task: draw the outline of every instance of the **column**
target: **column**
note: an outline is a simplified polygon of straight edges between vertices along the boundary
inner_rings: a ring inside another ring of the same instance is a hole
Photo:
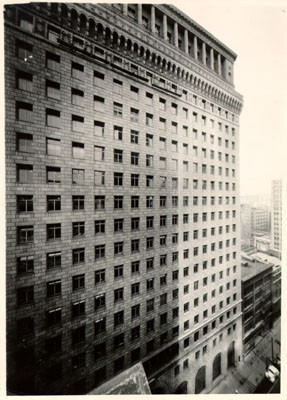
[[[167,17],[164,13],[163,18],[163,36],[164,40],[167,40]]]
[[[152,4],[151,9],[151,30],[154,34],[155,32],[155,8]]]
[[[205,42],[202,42],[202,59],[203,65],[206,65],[206,46]]]
[[[124,3],[126,4],[123,4],[123,14],[127,16],[128,12],[128,4]]]
[[[142,4],[138,4],[137,7],[137,18],[138,24],[140,24],[141,26],[142,22]]]
[[[177,22],[174,22],[174,44],[177,48],[178,46],[178,26]]]
[[[210,57],[211,69],[214,70],[214,51],[212,47],[210,50]]]
[[[217,59],[218,73],[220,76],[221,74],[221,56],[222,55],[218,54]]]
[[[189,42],[188,37],[188,31],[186,28],[184,31],[184,49],[185,53],[189,54],[188,53]]]
[[[198,50],[197,43],[197,38],[195,35],[193,39],[194,53],[194,57],[197,61],[198,57],[198,53],[197,55]]]

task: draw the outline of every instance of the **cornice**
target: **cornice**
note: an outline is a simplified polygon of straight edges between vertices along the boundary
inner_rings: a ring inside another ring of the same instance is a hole
[[[218,39],[187,15],[176,7],[170,4],[164,4],[162,5],[155,5],[155,7],[159,9],[163,12],[168,14],[172,14],[172,16],[176,21],[185,28],[189,30],[202,40],[219,52],[223,54],[226,58],[232,62],[236,61],[237,54],[234,52]]]
[[[129,18],[124,16],[121,12],[115,13],[114,9],[111,10],[106,4],[97,4],[97,11],[96,13],[84,4],[78,4],[72,3],[78,8],[93,14],[97,19],[100,15],[102,21],[105,21],[111,30],[111,31],[115,31],[115,27],[119,29],[126,35],[133,37],[138,44],[147,45],[155,51],[153,52],[161,53],[162,58],[170,57],[174,61],[180,64],[184,69],[188,69],[190,73],[194,73],[199,74],[201,78],[207,79],[209,83],[216,85],[241,101],[243,101],[243,96],[236,92],[232,85],[221,79],[214,73],[201,65],[201,64],[175,47],[171,45],[161,38],[137,24],[135,25]]]

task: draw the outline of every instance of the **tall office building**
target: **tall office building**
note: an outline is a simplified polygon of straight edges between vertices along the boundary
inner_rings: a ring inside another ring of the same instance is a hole
[[[271,205],[271,248],[282,252],[282,179],[278,180],[272,180]]]
[[[234,90],[233,65],[237,55],[189,17],[171,5],[120,4],[29,3],[5,6],[6,164],[7,204],[7,344],[8,390],[13,393],[62,394],[86,393],[135,363],[142,362],[153,393],[206,393],[220,381],[241,355],[240,212],[238,179],[239,123],[243,97]]]

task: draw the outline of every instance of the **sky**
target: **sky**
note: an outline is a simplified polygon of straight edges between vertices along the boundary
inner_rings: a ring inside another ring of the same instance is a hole
[[[234,68],[234,77],[235,89],[244,96],[244,106],[240,118],[240,195],[270,194],[271,180],[284,175],[284,151],[286,155],[287,142],[284,134],[287,130],[287,0],[282,1],[276,0],[190,0],[188,1],[173,1],[172,3],[201,25],[236,53],[237,57]]]

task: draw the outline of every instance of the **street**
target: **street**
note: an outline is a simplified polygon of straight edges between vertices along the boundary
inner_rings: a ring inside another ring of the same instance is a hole
[[[280,318],[274,322],[272,330],[267,332],[264,336],[258,336],[254,348],[244,357],[243,361],[239,362],[236,368],[230,369],[225,377],[210,393],[216,394],[229,393],[237,393],[241,394],[254,393],[280,393],[280,377],[273,385],[265,376],[265,372],[268,365],[280,355],[281,331],[281,322]]]

